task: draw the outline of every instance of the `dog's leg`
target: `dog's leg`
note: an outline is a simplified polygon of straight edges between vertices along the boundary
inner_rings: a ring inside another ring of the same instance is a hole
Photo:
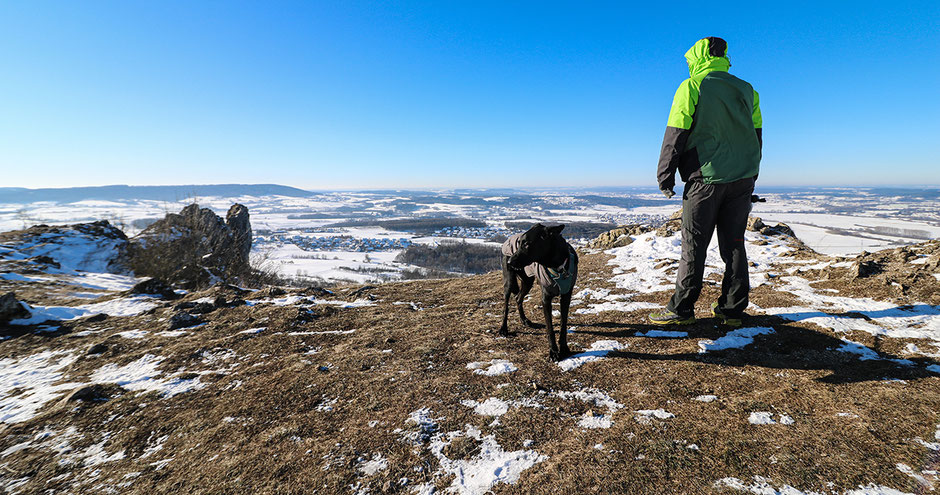
[[[571,354],[567,344],[567,335],[568,317],[572,293],[570,292],[560,296],[560,322],[559,349],[562,360]]]
[[[508,336],[508,321],[509,301],[515,289],[518,289],[516,281],[516,275],[510,270],[504,256],[502,265],[504,296],[504,306],[502,316],[501,325],[498,331],[498,335],[503,337]]]
[[[529,320],[525,315],[523,305],[525,298],[533,286],[534,278],[524,276],[520,276],[521,279],[520,290],[516,300],[519,317],[524,327],[533,328],[540,328],[542,326]]]
[[[508,336],[508,321],[509,301],[511,297],[511,293],[509,289],[505,287],[504,292],[504,306],[502,316],[502,322],[500,327],[498,331],[498,335],[503,337]]]
[[[543,315],[544,313],[546,331],[549,343],[549,356],[551,360],[556,362],[562,359],[557,345],[556,344],[555,334],[552,323],[552,304],[553,296],[547,292],[543,290],[542,295]]]

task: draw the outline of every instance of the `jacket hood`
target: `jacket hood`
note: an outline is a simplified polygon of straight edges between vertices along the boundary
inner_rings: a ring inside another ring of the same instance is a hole
[[[703,38],[695,43],[685,54],[691,77],[696,78],[703,77],[713,71],[728,71],[731,65],[726,48],[724,56],[719,57],[715,57],[709,54],[710,41],[706,38]]]

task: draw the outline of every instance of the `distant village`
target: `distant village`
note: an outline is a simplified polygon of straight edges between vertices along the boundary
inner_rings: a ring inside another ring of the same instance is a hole
[[[357,237],[350,235],[342,235],[345,229],[329,228],[318,229],[315,228],[285,231],[257,230],[252,243],[258,247],[267,245],[280,246],[287,244],[293,244],[306,251],[334,251],[367,252],[398,250],[406,249],[414,243],[409,238],[377,237]],[[479,228],[473,227],[448,227],[432,232],[431,237],[442,237],[466,239],[494,240],[501,240],[510,235],[514,232],[505,228],[488,226]],[[335,233],[341,235],[325,236],[309,235],[316,233]]]
[[[306,251],[336,251],[369,252],[407,249],[412,243],[410,239],[404,238],[364,238],[345,235],[324,237],[320,236],[315,236],[280,234],[254,236],[253,243],[256,246],[293,244]]]

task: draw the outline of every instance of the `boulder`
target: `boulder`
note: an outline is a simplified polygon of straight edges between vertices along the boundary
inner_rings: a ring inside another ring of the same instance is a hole
[[[177,299],[179,296],[172,288],[164,282],[156,278],[151,278],[138,283],[130,290],[130,294],[156,295],[166,299]]]
[[[252,236],[248,210],[244,205],[236,204],[230,208],[224,220],[208,208],[201,208],[196,204],[190,204],[177,214],[172,213],[152,224],[131,240],[129,256],[131,266],[138,275],[149,276],[160,279],[171,285],[191,289],[204,288],[219,282],[235,279],[250,272],[249,261]]]
[[[880,267],[877,262],[858,259],[850,268],[850,275],[853,279],[858,278],[864,278],[875,274],[881,271]]]
[[[190,327],[204,323],[202,319],[192,314],[185,312],[180,312],[173,315],[170,319],[168,325],[168,330],[172,330]]]
[[[14,292],[9,292],[0,296],[0,323],[4,323],[12,320],[19,319],[29,318],[31,315],[30,311],[16,298]]]
[[[93,345],[86,351],[86,355],[90,356],[103,354],[103,353],[108,351],[109,348],[107,344],[103,343],[98,343]]]
[[[236,203],[231,206],[226,215],[226,224],[230,229],[233,241],[233,247],[237,253],[238,261],[247,264],[249,259],[252,243],[252,232],[249,217],[249,213],[247,207]]]
[[[79,387],[66,395],[60,402],[63,405],[76,402],[87,403],[98,403],[107,401],[116,396],[120,395],[124,392],[123,388],[115,384],[92,384]]]
[[[765,226],[760,217],[752,216],[748,218],[747,227],[748,231],[756,232],[760,232]]]
[[[633,242],[632,236],[640,235],[650,231],[651,227],[635,224],[616,228],[602,234],[588,243],[587,247],[594,249],[611,249],[628,245]]]

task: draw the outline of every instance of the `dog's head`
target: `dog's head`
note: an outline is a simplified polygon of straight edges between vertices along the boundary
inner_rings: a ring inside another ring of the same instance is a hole
[[[553,247],[557,241],[561,239],[560,233],[564,229],[564,225],[558,225],[547,227],[541,223],[537,223],[522,235],[520,241],[519,248],[513,255],[509,257],[508,263],[512,268],[521,269],[534,262],[542,262],[550,257]]]

